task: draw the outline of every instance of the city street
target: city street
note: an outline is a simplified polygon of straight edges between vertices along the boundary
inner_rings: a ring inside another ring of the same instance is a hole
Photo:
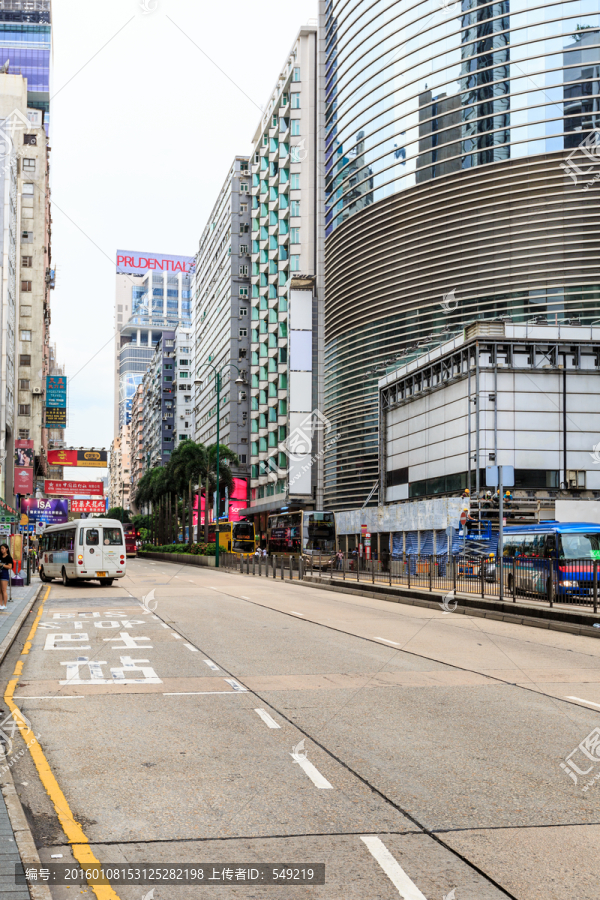
[[[127,577],[107,588],[94,583],[45,586],[2,667],[2,688],[30,722],[40,745],[14,763],[12,776],[44,863],[96,860],[104,864],[220,864],[221,868],[269,863],[301,869],[325,863],[324,886],[257,886],[231,880],[215,894],[220,898],[322,898],[326,900],[499,900],[505,896],[528,900],[597,900],[599,889],[597,845],[600,835],[600,759],[578,750],[572,761],[584,775],[564,761],[600,724],[600,640],[326,591],[306,585],[136,558],[127,563]],[[205,897],[211,887],[195,885],[156,885],[153,900]],[[98,887],[98,897],[141,900],[153,886],[113,885],[114,893]],[[94,894],[91,887],[51,885],[54,900]],[[9,684],[20,659],[24,668],[11,688]],[[20,655],[31,630],[31,649]]]

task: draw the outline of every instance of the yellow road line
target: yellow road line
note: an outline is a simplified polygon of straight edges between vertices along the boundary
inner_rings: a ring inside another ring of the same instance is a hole
[[[31,732],[20,710],[13,701],[13,696],[23,669],[24,660],[20,659],[16,664],[13,676],[6,689],[4,699],[16,723],[30,753],[46,792],[53,804],[59,820],[75,858],[84,867],[92,866],[101,868],[101,863],[94,855],[89,845],[89,841],[80,825],[74,818],[67,801],[58,783],[38,742],[35,737],[30,738]],[[28,655],[42,614],[44,605],[52,588],[48,587],[23,649],[21,656]],[[109,884],[89,884],[98,900],[121,900]]]

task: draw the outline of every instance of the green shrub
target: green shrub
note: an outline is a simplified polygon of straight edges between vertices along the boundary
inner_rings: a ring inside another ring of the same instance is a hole
[[[147,543],[142,545],[142,551],[169,553],[174,553],[211,556],[215,556],[217,546],[213,543],[207,545],[203,543],[199,544],[193,543],[190,548],[190,544],[181,544],[155,545]]]

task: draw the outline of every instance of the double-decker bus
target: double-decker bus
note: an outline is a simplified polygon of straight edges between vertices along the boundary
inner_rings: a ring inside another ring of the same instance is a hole
[[[39,560],[38,564],[40,578],[43,583],[60,577],[64,586],[79,580],[99,580],[102,586],[110,586],[115,578],[122,578],[126,573],[125,543],[122,524],[119,520],[92,518],[47,527],[40,539]]]
[[[222,521],[218,523],[219,545],[220,550],[237,554],[243,556],[250,555],[254,553],[256,546],[254,523],[247,521],[230,522],[228,521]],[[217,530],[216,523],[210,523],[208,533],[208,543],[215,543]]]
[[[125,540],[126,554],[129,557],[137,557],[137,546],[136,542],[140,535],[132,524],[124,524],[123,528]]]
[[[279,512],[269,516],[267,526],[267,544],[268,554],[289,556],[321,559],[322,564],[328,565],[330,559],[336,551],[335,517],[332,512],[305,510],[288,512]]]
[[[512,526],[504,529],[503,542],[503,560],[504,578],[509,591],[515,590],[527,593],[548,595],[550,588],[550,579],[553,578],[556,596],[571,599],[592,597],[594,561],[600,561],[600,525],[593,523],[561,523],[553,521],[547,521],[536,525]]]

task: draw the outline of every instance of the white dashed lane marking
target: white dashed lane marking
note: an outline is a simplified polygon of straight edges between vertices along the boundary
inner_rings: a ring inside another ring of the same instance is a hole
[[[307,758],[303,753],[291,753],[290,755],[295,763],[299,765],[308,776],[316,787],[320,789],[333,789],[333,786],[329,782]]]
[[[590,701],[585,700],[585,699],[572,696],[567,696],[566,699],[568,699],[576,701],[583,703],[587,705],[598,707],[600,708],[600,704]]]
[[[212,661],[208,659],[204,659],[205,664],[212,670],[214,671],[218,671],[220,670],[218,666]]]
[[[270,729],[278,729],[282,727],[262,708],[259,708],[254,710]]]
[[[405,900],[428,900],[404,871],[397,861],[379,838],[375,836],[362,836],[361,839],[365,844],[374,858],[397,889],[401,897]]]
[[[193,647],[191,644],[187,643],[185,643],[184,646],[188,648],[191,652],[199,652],[197,648]]]
[[[401,646],[398,642],[392,641],[391,640],[376,636],[374,639],[377,640],[383,641],[387,643],[393,644],[397,646]]]

